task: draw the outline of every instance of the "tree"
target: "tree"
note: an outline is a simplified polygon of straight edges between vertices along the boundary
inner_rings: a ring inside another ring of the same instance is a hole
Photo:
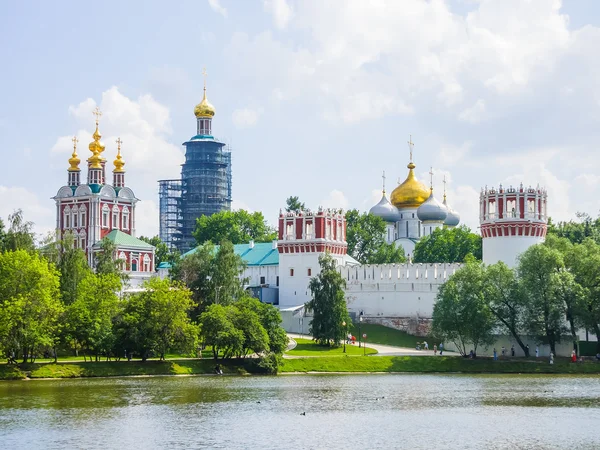
[[[309,285],[312,295],[312,299],[306,303],[306,309],[313,312],[313,319],[310,326],[310,332],[319,345],[328,345],[339,346],[340,340],[345,338],[348,329],[342,323],[350,324],[350,320],[344,295],[345,282],[335,267],[335,260],[327,253],[319,257],[320,273],[309,281]]]
[[[389,244],[385,242],[386,225],[384,220],[378,217],[368,213],[361,214],[357,209],[347,211],[346,216],[346,235],[348,246],[348,254],[363,264],[373,264],[402,263],[406,261],[404,250],[400,247],[396,247],[394,243]]]
[[[435,335],[443,339],[451,341],[455,344],[461,355],[466,356],[468,347],[472,346],[475,353],[480,345],[490,345],[493,341],[493,330],[495,323],[494,318],[484,298],[484,266],[470,257],[466,265],[454,273],[439,289],[432,317],[432,329]]]
[[[558,295],[557,282],[558,271],[564,267],[563,257],[559,251],[542,244],[538,244],[528,248],[525,252],[520,255],[517,272],[521,282],[525,296],[525,325],[528,332],[541,342],[550,345],[551,351],[556,354],[556,344],[561,341],[561,337],[566,331],[564,324],[564,310],[563,299]]]
[[[116,244],[107,238],[105,238],[100,241],[100,249],[94,253],[95,265],[95,271],[99,274],[121,274],[121,265],[123,262],[116,257],[117,249]]]
[[[248,308],[241,308],[236,303],[230,310],[231,320],[235,328],[241,331],[243,337],[240,350],[236,356],[240,357],[244,357],[249,354],[254,353],[262,353],[269,350],[269,337],[261,322],[259,315],[255,310]]]
[[[478,260],[482,260],[482,240],[480,236],[471,232],[469,228],[464,226],[453,228],[444,228],[435,230],[432,234],[423,238],[416,243],[414,254],[414,262],[423,263],[453,263],[464,262],[468,254],[472,255]]]
[[[56,248],[57,252],[56,259],[56,265],[60,273],[60,285],[61,297],[65,305],[70,305],[76,300],[80,284],[84,279],[92,274],[92,270],[90,269],[84,250],[73,247],[73,235],[68,233],[62,241],[56,242]]]
[[[208,307],[200,316],[200,337],[204,345],[211,346],[212,348],[214,359],[218,359],[218,355],[222,352],[224,359],[242,351],[244,340],[244,336],[242,331],[236,328],[232,320],[232,305],[226,306],[214,304]]]
[[[32,253],[35,249],[35,237],[33,231],[33,223],[24,219],[22,210],[19,209],[8,216],[9,227],[6,233],[3,233],[0,251],[11,251],[24,250]]]
[[[73,342],[76,348],[80,346],[84,351],[84,359],[86,354],[90,356],[90,362],[93,354],[97,361],[100,355],[104,354],[109,357],[115,345],[116,338],[113,328],[113,323],[120,309],[120,301],[117,294],[121,287],[120,278],[115,274],[95,274],[90,272],[78,283],[75,301],[66,307],[65,318],[65,334],[67,341]]]
[[[235,303],[236,307],[241,310],[245,309],[257,313],[261,323],[267,334],[268,338],[268,351],[277,354],[282,354],[287,347],[288,341],[287,335],[285,331],[281,326],[282,320],[279,311],[275,306],[261,302],[257,299],[249,296],[245,296]]]
[[[250,213],[244,210],[236,211],[224,211],[208,216],[203,215],[197,219],[196,225],[196,229],[193,234],[198,244],[201,245],[209,241],[216,243],[226,240],[235,244],[246,243],[252,240],[259,242],[268,242],[277,239],[277,233],[275,229],[269,226],[261,212]]]
[[[186,287],[179,283],[153,278],[144,284],[146,289],[142,292],[131,295],[125,302],[123,313],[118,325],[121,330],[119,337],[129,346],[128,350],[138,353],[144,362],[153,351],[158,354],[163,361],[168,350],[176,350],[185,353],[190,353],[196,348],[197,328],[189,319],[188,313],[193,307],[191,293]]]
[[[23,355],[23,362],[33,361],[37,352],[44,348],[54,348],[59,335],[59,319],[62,309],[60,298],[58,273],[52,265],[35,253],[29,253],[25,249],[0,253],[0,345],[9,359],[13,360],[19,355]]]
[[[580,244],[587,238],[593,239],[596,243],[600,243],[600,217],[592,220],[591,216],[585,213],[578,212],[577,215],[578,221],[559,222],[554,224],[550,218],[548,221],[548,228],[547,232],[548,236],[554,236],[567,239],[574,244]]]
[[[523,342],[520,336],[524,329],[523,319],[525,306],[524,299],[515,271],[506,266],[502,261],[484,268],[484,275],[483,292],[486,304],[499,323],[501,329],[505,330],[512,335],[525,354],[525,356],[529,356],[529,349]]]
[[[577,335],[577,329],[584,323],[584,319],[580,315],[580,307],[585,300],[586,292],[575,280],[575,276],[564,268],[557,273],[553,274],[553,281],[554,295],[562,302],[564,310],[563,313],[567,320],[570,330],[573,342],[573,347],[578,353],[578,347],[579,339]]]
[[[286,199],[286,209],[285,207],[286,212],[293,212],[297,213],[301,211],[304,211],[306,208],[304,203],[299,201],[299,197],[295,196],[291,196]]]

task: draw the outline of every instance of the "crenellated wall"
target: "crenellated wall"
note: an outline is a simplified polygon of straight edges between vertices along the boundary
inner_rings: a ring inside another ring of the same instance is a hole
[[[462,264],[453,264],[407,264],[365,265],[353,267],[338,267],[339,272],[346,282],[346,298],[349,311],[358,314],[362,311],[365,317],[410,317],[431,318],[438,289]]]

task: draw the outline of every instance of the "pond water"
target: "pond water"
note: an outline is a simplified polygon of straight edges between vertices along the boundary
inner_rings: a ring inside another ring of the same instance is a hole
[[[600,377],[420,375],[286,375],[275,377],[169,377],[90,379],[0,382],[0,448],[23,449],[204,448],[243,449],[338,449],[408,448],[413,449],[555,449],[600,449]]]

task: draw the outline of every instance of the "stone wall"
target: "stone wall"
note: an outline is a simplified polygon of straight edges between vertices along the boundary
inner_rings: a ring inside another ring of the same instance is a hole
[[[419,336],[426,336],[430,333],[431,327],[431,319],[414,317],[363,317],[363,323],[376,324],[403,331],[409,334]]]

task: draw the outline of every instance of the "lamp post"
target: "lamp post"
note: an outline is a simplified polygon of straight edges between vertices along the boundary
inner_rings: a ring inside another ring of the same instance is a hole
[[[362,310],[359,315],[359,349],[361,346],[361,326],[363,319],[363,315]]]
[[[343,349],[343,353],[346,353],[346,341],[347,337],[346,326],[346,322],[344,321],[343,320],[342,325],[344,329],[344,335],[343,340],[344,344]]]
[[[363,334],[363,340],[364,338],[363,345],[363,356],[366,356],[366,344],[367,334],[365,334],[367,333]]]

